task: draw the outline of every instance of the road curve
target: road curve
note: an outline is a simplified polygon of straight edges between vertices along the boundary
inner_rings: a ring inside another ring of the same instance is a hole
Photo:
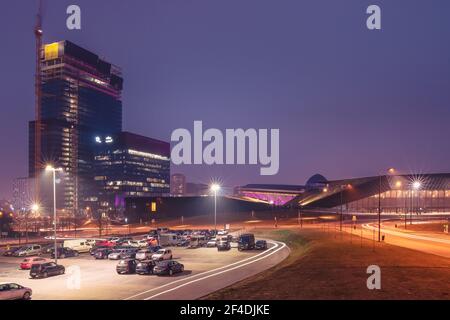
[[[126,298],[123,300],[192,300],[197,299],[259,273],[276,265],[289,256],[290,250],[286,244],[281,242],[271,240],[267,240],[269,247],[268,249],[258,254],[233,263],[231,264],[173,281],[164,285],[141,292]]]

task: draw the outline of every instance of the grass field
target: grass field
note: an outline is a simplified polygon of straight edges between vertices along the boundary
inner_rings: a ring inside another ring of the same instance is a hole
[[[229,299],[233,300],[258,299],[408,299],[450,299],[450,259],[389,245],[383,243],[373,246],[373,242],[354,236],[352,238],[347,234],[342,235],[337,232],[325,232],[319,229],[291,229],[289,230],[259,230],[254,232],[259,237],[266,237],[285,242],[291,248],[291,255],[279,265],[269,270],[205,297],[203,299]],[[378,265],[381,269],[381,290],[368,290],[366,284],[368,276],[366,272],[368,265]]]

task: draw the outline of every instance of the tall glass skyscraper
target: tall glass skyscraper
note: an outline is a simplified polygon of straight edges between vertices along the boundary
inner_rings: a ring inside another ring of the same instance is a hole
[[[41,97],[40,124],[33,120],[29,124],[29,176],[39,178],[42,186],[37,197],[44,207],[50,208],[52,197],[45,168],[48,163],[64,169],[58,178],[59,182],[57,200],[58,208],[66,210],[74,214],[79,213],[86,209],[90,202],[97,201],[96,197],[93,168],[94,164],[94,155],[95,137],[100,136],[118,134],[122,129],[122,109],[121,94],[123,86],[123,79],[119,68],[99,58],[99,56],[68,41],[62,41],[43,46],[40,59],[42,72],[41,77]],[[40,154],[36,156],[36,141],[40,142]]]

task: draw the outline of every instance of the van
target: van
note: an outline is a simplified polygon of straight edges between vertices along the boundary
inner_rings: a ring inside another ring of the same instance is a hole
[[[14,254],[15,256],[19,257],[34,256],[41,255],[42,251],[42,249],[40,245],[26,245],[17,250]]]
[[[85,252],[89,252],[90,250],[93,246],[93,242],[89,241],[85,239],[74,239],[72,240],[65,240],[63,246],[65,248],[69,248],[73,250],[77,251],[81,253]]]
[[[173,233],[165,233],[159,235],[159,245],[162,246],[175,246],[178,244],[179,240],[178,235]]]
[[[239,251],[244,250],[253,250],[255,247],[255,238],[253,234],[243,234],[239,236],[238,243],[238,249]]]

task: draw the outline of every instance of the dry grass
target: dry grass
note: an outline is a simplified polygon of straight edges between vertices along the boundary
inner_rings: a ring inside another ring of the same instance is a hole
[[[350,244],[350,236],[346,234],[341,236],[331,232],[327,233],[319,230],[309,229],[302,230],[276,231],[263,230],[256,232],[271,238],[286,242],[292,250],[290,257],[277,266],[258,275],[243,281],[205,297],[205,299],[229,299],[233,300],[262,299],[367,299],[450,299],[450,259],[443,258],[436,256],[385,244],[376,245],[373,252],[373,241],[365,240],[361,243],[360,238],[353,236],[353,240]],[[378,265],[381,269],[382,290],[368,290],[366,284],[367,277],[366,270],[369,265]]]

